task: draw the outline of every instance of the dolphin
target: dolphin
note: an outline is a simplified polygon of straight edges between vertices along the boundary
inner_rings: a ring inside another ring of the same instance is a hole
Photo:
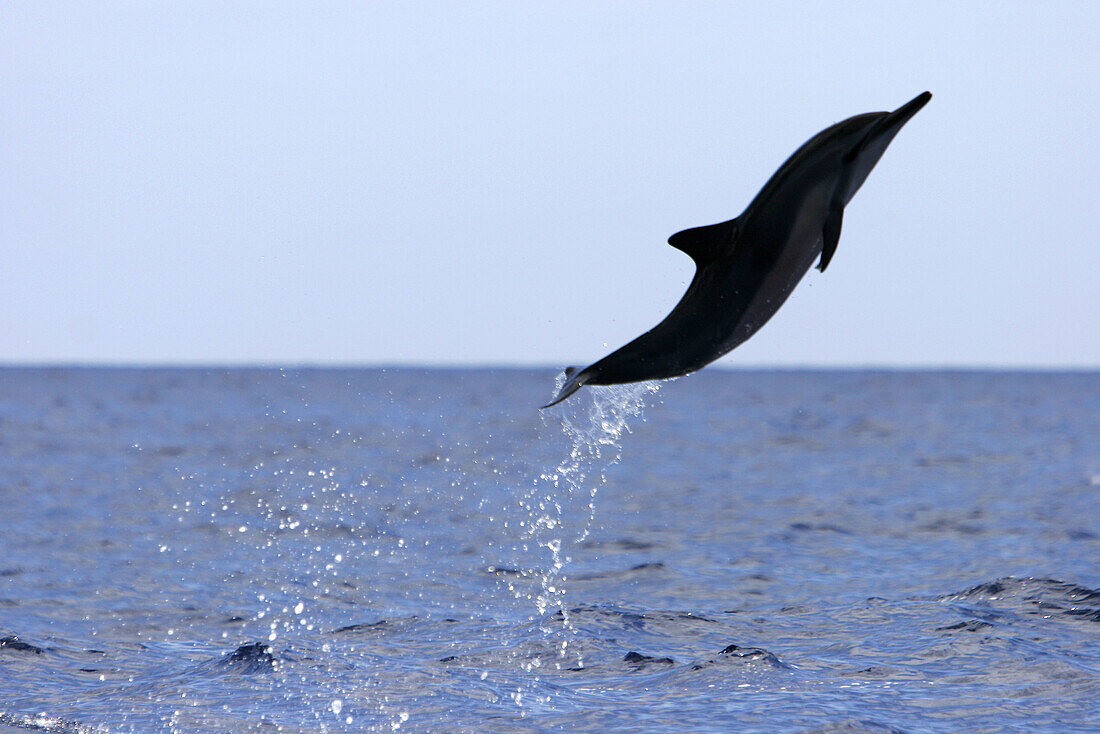
[[[678,377],[700,369],[748,340],[777,312],[818,256],[818,269],[824,273],[836,250],[844,210],[900,129],[932,98],[927,90],[893,112],[875,112],[857,115],[828,127],[801,146],[774,174],[739,217],[723,222],[684,230],[669,237],[668,243],[693,258],[697,270],[685,294],[665,319],[649,331],[584,369],[570,367],[565,370],[566,381],[548,408],[566,399],[584,385],[606,385]]]

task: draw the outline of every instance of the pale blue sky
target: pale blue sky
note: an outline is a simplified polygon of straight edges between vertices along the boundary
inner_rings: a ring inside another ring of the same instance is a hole
[[[422,3],[81,3],[7,2],[0,9],[0,362],[573,364],[591,362],[663,319],[691,279],[692,262],[664,243],[671,232],[736,216],[787,155],[819,129],[856,113],[895,108],[926,88],[936,96],[899,135],[846,213],[842,240],[827,273],[812,271],[768,327],[721,362],[726,365],[1100,366],[1100,3]]]

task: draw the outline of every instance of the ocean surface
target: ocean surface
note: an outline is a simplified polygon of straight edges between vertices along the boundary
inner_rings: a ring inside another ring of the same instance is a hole
[[[538,411],[554,392],[556,375],[547,370],[6,369],[0,379],[0,732],[532,732],[560,730],[674,732],[1096,732],[1100,726],[1100,372],[1064,373],[707,370],[671,383],[584,389],[560,407]]]

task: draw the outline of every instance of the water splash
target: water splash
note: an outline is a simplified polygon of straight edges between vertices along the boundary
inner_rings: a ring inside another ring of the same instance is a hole
[[[566,630],[572,629],[565,597],[566,567],[571,559],[567,552],[568,547],[583,542],[590,534],[594,523],[597,492],[607,481],[607,471],[621,459],[623,452],[623,436],[630,431],[630,422],[642,415],[649,399],[659,391],[659,382],[646,382],[612,386],[593,386],[554,409],[542,413],[544,427],[549,428],[557,422],[570,443],[568,452],[554,469],[540,474],[519,502],[528,513],[528,519],[524,524],[527,541],[549,552],[549,565],[536,573],[540,588],[533,597],[537,614],[543,618],[550,612],[560,612]],[[580,529],[569,530],[569,520],[583,502],[584,519]],[[568,639],[560,640],[560,657],[567,657]],[[560,390],[565,378],[564,374],[558,377],[555,390]]]
[[[588,389],[588,402],[579,401],[579,410],[573,413],[562,411],[562,430],[572,442],[570,454],[548,478],[556,488],[564,484],[569,493],[583,493],[587,486],[589,494],[589,516],[577,542],[581,542],[589,535],[594,517],[594,502],[598,488],[606,482],[606,470],[621,460],[623,448],[621,443],[623,435],[629,431],[629,421],[641,415],[647,405],[646,398],[658,394],[660,383],[652,381],[609,387],[595,386]],[[591,483],[590,478],[598,471],[599,483]],[[564,374],[557,381],[564,382]]]

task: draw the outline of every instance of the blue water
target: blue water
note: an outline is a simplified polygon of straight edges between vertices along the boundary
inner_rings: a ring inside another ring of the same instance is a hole
[[[77,732],[610,731],[874,732],[1097,731],[1100,721],[1100,373],[706,371],[671,383],[583,390],[557,409],[540,412],[556,380],[549,371],[3,369],[0,383],[0,730]]]

